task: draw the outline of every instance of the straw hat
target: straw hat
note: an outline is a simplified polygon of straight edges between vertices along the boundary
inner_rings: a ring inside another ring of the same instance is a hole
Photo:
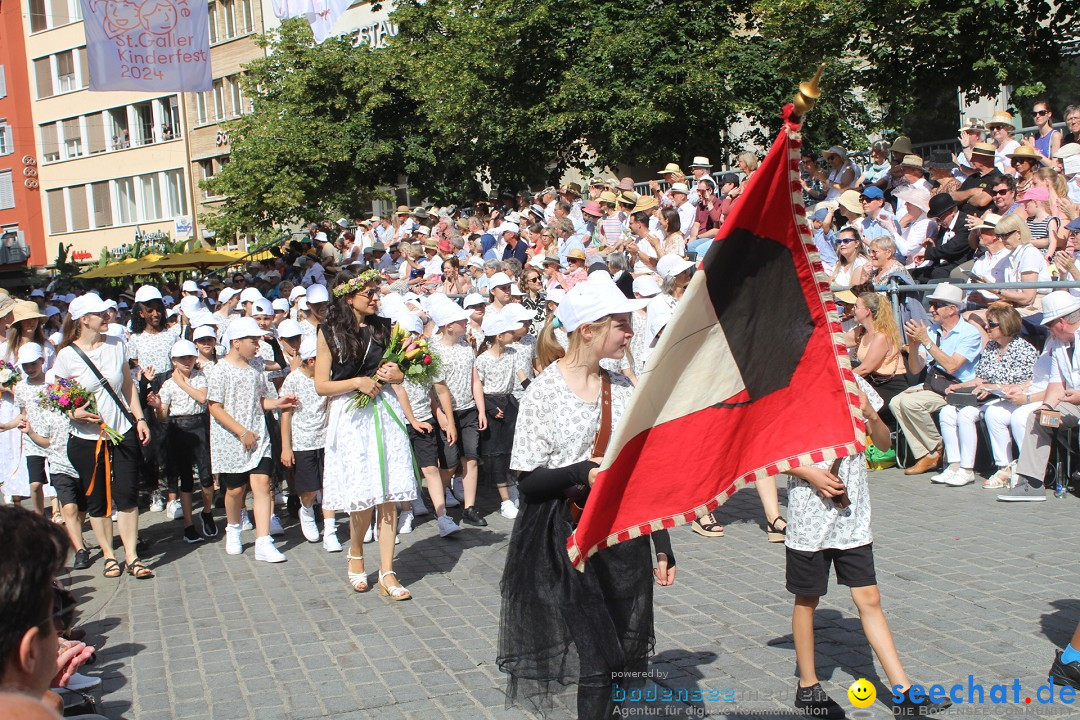
[[[984,142],[982,143],[978,143],[971,147],[971,151],[972,155],[978,155],[992,157],[990,158],[996,157],[996,149],[993,144]]]
[[[904,156],[904,157],[900,164],[901,166],[912,167],[921,170],[925,169],[924,161],[922,157],[913,154],[909,154]]]
[[[1006,111],[997,111],[985,124],[987,128],[991,129],[997,126],[1002,126],[1007,127],[1011,130],[1015,130],[1015,125],[1012,114]]]
[[[986,131],[986,124],[979,118],[969,118],[963,126],[958,129],[958,132],[968,132],[966,131],[977,132],[983,135]]]
[[[1022,145],[1013,152],[1006,155],[1010,160],[1023,159],[1030,160],[1034,163],[1045,166],[1049,166],[1050,162],[1040,153],[1033,147],[1026,145]]]
[[[657,174],[662,176],[668,174],[685,175],[684,171],[680,167],[678,163],[668,163],[663,170],[659,171]]]
[[[45,316],[39,311],[36,303],[32,301],[21,300],[16,302],[11,312],[12,316],[12,324],[17,323],[23,320],[27,320],[37,318],[44,318]]]

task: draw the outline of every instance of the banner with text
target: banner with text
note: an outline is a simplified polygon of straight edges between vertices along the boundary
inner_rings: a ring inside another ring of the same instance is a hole
[[[83,10],[91,91],[129,90],[154,92],[167,91],[198,92],[212,90],[208,26],[208,4],[203,0],[81,0]]]

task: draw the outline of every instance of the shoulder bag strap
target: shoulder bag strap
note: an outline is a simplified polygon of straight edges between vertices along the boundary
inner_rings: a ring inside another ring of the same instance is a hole
[[[602,369],[601,411],[600,425],[593,446],[592,455],[602,457],[606,451],[610,439],[612,428],[611,405],[611,381],[607,371]]]
[[[78,354],[95,376],[102,384],[107,393],[118,407],[123,415],[129,422],[134,427],[137,423],[136,419],[127,406],[120,398],[115,391],[96,366],[81,349],[74,342],[69,346]]]

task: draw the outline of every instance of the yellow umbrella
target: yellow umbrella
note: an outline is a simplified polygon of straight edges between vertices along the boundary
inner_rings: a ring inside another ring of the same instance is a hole
[[[99,267],[95,267],[80,274],[79,277],[89,279],[109,277],[116,277],[124,274],[123,268],[137,262],[135,258],[126,258],[126,259]]]
[[[156,263],[161,260],[164,256],[151,253],[130,263],[126,263],[117,267],[113,273],[108,275],[102,275],[105,277],[118,277],[147,274],[153,270]]]
[[[204,269],[208,267],[216,267],[229,264],[236,259],[229,254],[212,250],[201,249],[191,252],[171,255],[161,260],[155,267],[164,271],[174,271],[184,269]]]

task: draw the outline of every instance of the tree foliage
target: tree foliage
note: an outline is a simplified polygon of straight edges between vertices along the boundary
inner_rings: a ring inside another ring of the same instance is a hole
[[[934,99],[950,94],[993,95],[1003,83],[1028,96],[1055,82],[1065,43],[1076,38],[1077,4],[1044,0],[700,0],[691,3],[651,0],[398,0],[392,18],[400,30],[388,48],[374,51],[334,38],[316,47],[302,21],[284,23],[278,37],[264,39],[272,54],[249,67],[247,90],[257,97],[256,110],[232,126],[233,161],[206,186],[230,197],[216,226],[268,228],[281,222],[353,209],[379,187],[407,174],[410,186],[438,201],[468,197],[482,180],[500,188],[552,182],[573,166],[583,170],[620,165],[654,165],[702,153],[722,162],[749,144],[764,145],[779,126],[779,109],[821,60],[828,61],[821,100],[805,125],[810,144],[864,147],[869,133],[903,130]]]

